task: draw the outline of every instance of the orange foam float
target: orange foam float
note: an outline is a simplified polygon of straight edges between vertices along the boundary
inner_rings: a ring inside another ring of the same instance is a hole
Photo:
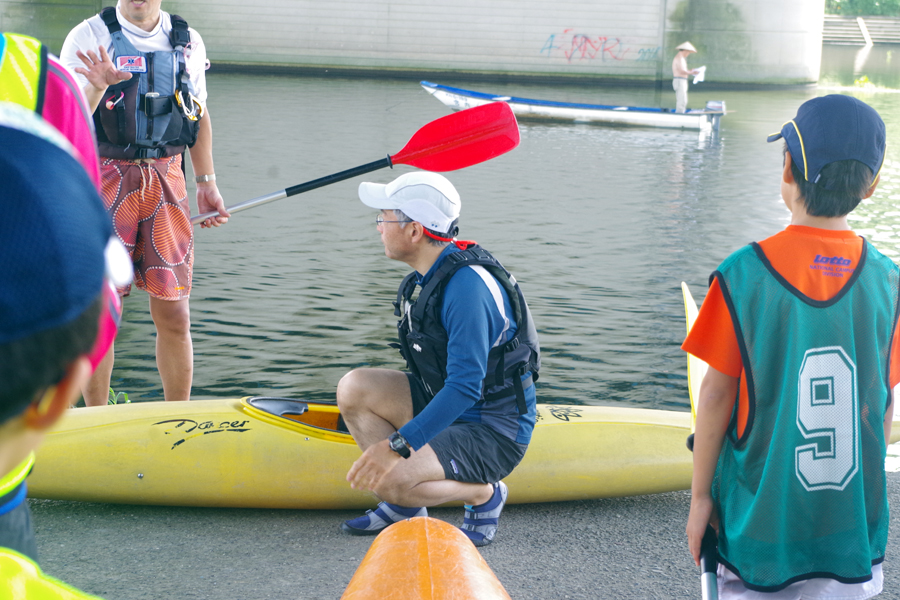
[[[510,597],[472,542],[457,528],[445,522],[429,517],[417,517],[392,524],[376,537],[340,600],[383,600],[387,598],[401,598],[408,600],[510,600]]]

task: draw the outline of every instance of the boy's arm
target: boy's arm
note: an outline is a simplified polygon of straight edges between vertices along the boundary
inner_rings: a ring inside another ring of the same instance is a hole
[[[714,514],[711,487],[719,455],[733,408],[738,389],[739,379],[720,372],[710,366],[701,384],[694,437],[691,506],[686,532],[689,544],[689,548],[695,562],[699,567],[699,558],[702,539],[707,525],[717,518]]]

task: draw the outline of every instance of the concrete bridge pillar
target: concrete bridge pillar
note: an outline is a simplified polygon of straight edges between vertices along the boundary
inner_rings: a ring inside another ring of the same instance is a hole
[[[824,12],[824,0],[667,0],[667,26],[666,37],[667,55],[674,56],[674,46],[688,39],[700,50],[691,61],[692,66],[707,65],[707,79],[712,82],[731,82],[761,84],[800,84],[818,81],[821,61]]]

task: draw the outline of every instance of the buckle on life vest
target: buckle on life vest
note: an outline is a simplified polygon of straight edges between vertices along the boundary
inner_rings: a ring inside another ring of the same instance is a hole
[[[171,102],[171,97],[161,97],[157,92],[149,92],[140,97],[138,105],[139,110],[143,111],[148,117],[154,117],[168,114],[172,111]]]
[[[196,121],[203,116],[203,108],[198,99],[194,95],[189,92],[187,94],[189,102],[185,102],[183,99],[181,90],[177,90],[175,93],[176,100],[178,105],[182,110],[185,116],[192,121]]]
[[[165,157],[166,153],[166,149],[163,147],[139,147],[135,149],[135,153],[133,159],[147,159],[149,158],[156,159]]]

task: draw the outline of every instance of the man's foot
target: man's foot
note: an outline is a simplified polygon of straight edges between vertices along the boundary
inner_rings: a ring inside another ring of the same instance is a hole
[[[504,482],[494,483],[494,492],[490,500],[483,504],[475,506],[466,505],[464,522],[461,529],[476,547],[486,546],[492,542],[496,534],[498,527],[499,518],[508,497],[508,488]]]
[[[410,518],[427,516],[427,509],[423,507],[404,507],[384,502],[380,502],[375,510],[369,510],[363,516],[346,521],[341,525],[341,530],[351,535],[360,536],[375,535],[388,526],[399,521]]]

